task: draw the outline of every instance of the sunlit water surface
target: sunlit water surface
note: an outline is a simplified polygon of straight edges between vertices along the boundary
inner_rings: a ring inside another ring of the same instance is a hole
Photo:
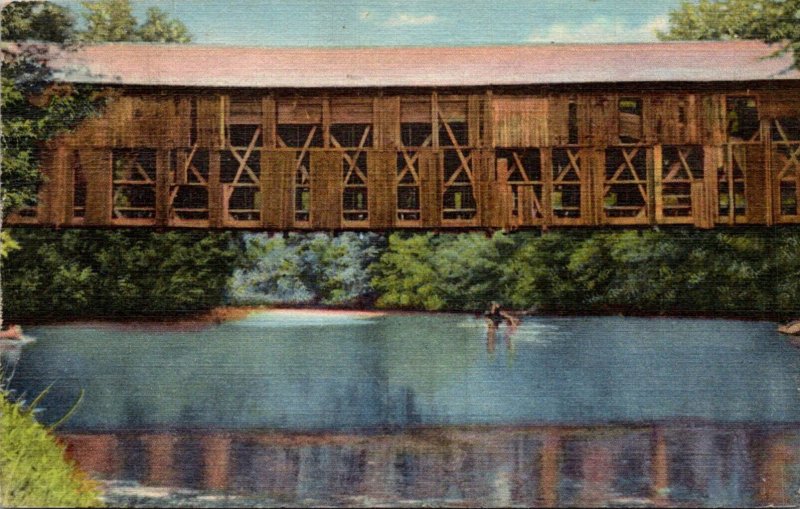
[[[529,318],[514,331],[503,326],[489,334],[482,320],[462,315],[331,315],[259,313],[219,325],[190,324],[180,327],[135,326],[118,324],[60,325],[28,330],[38,341],[26,346],[16,362],[12,388],[32,396],[53,384],[40,417],[52,422],[65,413],[84,389],[84,399],[60,432],[73,458],[99,478],[114,479],[111,502],[139,505],[373,505],[377,504],[498,505],[759,505],[800,503],[800,351],[775,332],[773,323],[708,320],[617,318]]]

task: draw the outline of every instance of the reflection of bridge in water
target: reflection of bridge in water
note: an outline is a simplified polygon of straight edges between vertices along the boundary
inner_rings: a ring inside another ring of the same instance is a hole
[[[355,496],[377,501],[422,500],[456,501],[494,505],[575,505],[640,504],[669,505],[687,503],[737,506],[797,503],[800,481],[800,431],[777,428],[687,423],[645,426],[454,428],[426,428],[403,434],[367,436],[355,435],[299,435],[278,433],[216,432],[71,434],[62,435],[70,454],[83,468],[103,478],[135,480],[147,485],[183,487],[245,495],[263,494],[301,500],[344,500]]]

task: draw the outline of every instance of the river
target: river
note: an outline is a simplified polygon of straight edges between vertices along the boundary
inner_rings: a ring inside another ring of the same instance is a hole
[[[12,389],[34,395],[53,384],[40,417],[50,423],[65,413],[83,390],[85,395],[75,414],[58,429],[71,457],[107,485],[111,503],[138,505],[482,505],[671,505],[738,506],[800,503],[800,351],[775,332],[774,323],[719,320],[600,317],[527,317],[515,331],[504,326],[490,335],[481,319],[459,314],[410,314],[318,313],[283,311],[258,313],[222,324],[182,323],[168,326],[103,323],[56,325],[28,329],[38,341],[25,347],[15,366]]]

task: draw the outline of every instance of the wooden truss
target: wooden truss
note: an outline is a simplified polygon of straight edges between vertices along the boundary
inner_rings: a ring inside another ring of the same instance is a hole
[[[473,170],[473,154],[462,146],[460,144],[452,128],[439,111],[439,122],[446,132],[452,148],[445,148],[444,181],[442,189],[442,199],[443,207],[442,212],[444,220],[473,220],[477,212],[477,207],[475,203],[474,190],[475,181]],[[455,164],[448,164],[452,153],[458,158]]]
[[[511,213],[519,225],[528,225],[544,218],[545,214],[545,207],[543,202],[544,182],[540,158],[538,168],[533,168],[530,161],[524,158],[525,149],[513,149],[506,152],[511,156],[507,163],[507,178],[512,197]]]
[[[239,165],[231,181],[223,184],[223,216],[225,220],[257,222],[260,220],[261,198],[259,173],[260,175],[260,167],[253,168],[249,165],[261,132],[260,126],[255,131],[250,142],[242,154],[239,149],[232,147],[228,149]]]
[[[398,221],[419,221],[421,217],[420,194],[420,172],[419,163],[421,152],[409,149],[401,144],[397,159],[396,187],[396,195],[397,205],[396,212]],[[419,148],[425,148],[431,146],[432,134],[427,136]]]
[[[310,221],[311,179],[310,150],[319,126],[313,124],[300,149],[296,153],[293,174],[294,172],[294,215],[295,221],[302,222],[306,222]],[[290,148],[280,136],[276,136],[277,141],[279,148]]]
[[[154,219],[156,214],[155,181],[156,176],[155,151],[146,149],[138,150],[114,150],[112,158],[112,180],[113,184],[112,201],[112,219],[119,220]]]
[[[639,222],[647,218],[648,199],[645,148],[638,147],[619,147],[611,148],[606,151],[607,159],[610,155],[617,154],[621,156],[621,162],[615,167],[609,167],[609,161],[606,162],[606,176],[603,188],[603,201],[606,218],[624,218],[633,219]]]
[[[371,126],[367,125],[364,129],[357,147],[353,150],[346,150],[334,136],[330,135],[330,142],[336,148],[342,150],[343,188],[343,199],[342,216],[344,221],[368,221],[368,193],[366,145],[370,136]]]
[[[584,170],[581,149],[565,147],[553,149],[552,160],[553,189],[551,199],[553,215],[556,220],[561,219],[578,220],[582,215],[582,203],[583,199],[582,186],[588,172]]]
[[[169,196],[169,220],[176,221],[209,220],[208,190],[209,166],[209,156],[208,151],[199,151],[196,142],[189,151],[181,150],[176,150],[172,152],[170,160],[171,168],[171,176]]]
[[[741,144],[730,144],[725,147],[725,164],[718,168],[718,209],[720,222],[726,222],[732,224],[736,222],[746,222],[747,207],[745,173],[747,166],[747,145]]]
[[[687,218],[685,222],[691,222],[694,207],[692,189],[694,185],[703,182],[703,149],[698,146],[664,146],[661,150],[662,167],[657,178],[661,184],[656,194],[656,209],[662,220],[674,222],[668,218]]]
[[[777,138],[772,145],[772,157],[778,188],[778,207],[780,219],[793,221],[800,220],[800,140],[793,139],[781,123],[780,119],[775,119],[772,126]]]

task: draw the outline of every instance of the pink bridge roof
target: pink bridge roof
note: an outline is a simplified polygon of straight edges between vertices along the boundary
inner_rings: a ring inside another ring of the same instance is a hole
[[[639,44],[568,44],[481,47],[327,48],[268,48],[192,45],[109,44],[83,47],[76,52],[64,52],[54,62],[60,79],[73,82],[160,86],[285,88],[364,87],[438,87],[626,82],[690,82],[788,80],[800,80],[800,70],[789,71],[791,55],[768,58],[777,49],[756,41],[728,41],[724,42],[682,42]]]

